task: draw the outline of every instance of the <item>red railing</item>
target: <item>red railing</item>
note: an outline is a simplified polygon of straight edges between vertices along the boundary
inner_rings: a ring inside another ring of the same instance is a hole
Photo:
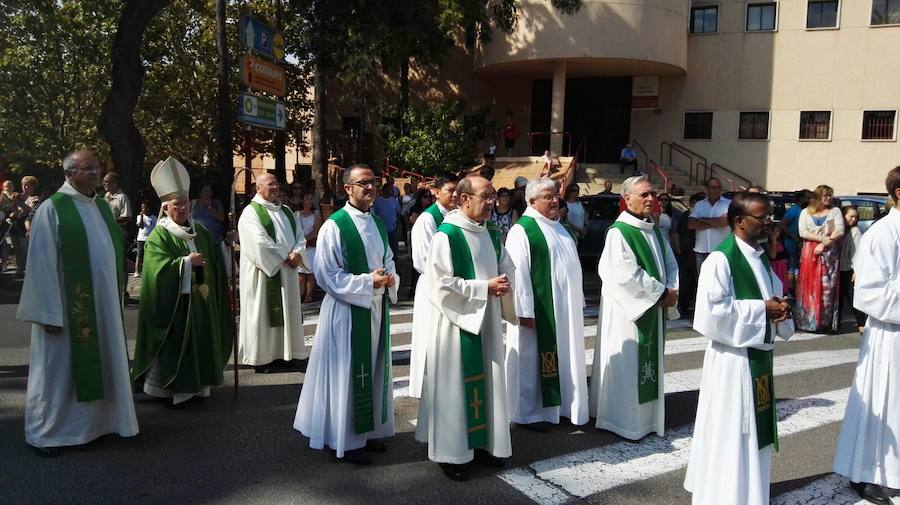
[[[708,165],[708,160],[703,156],[691,150],[686,147],[674,142],[664,141],[660,143],[660,163],[667,166],[665,153],[668,153],[668,165],[674,165],[672,161],[672,152],[674,151],[688,159],[689,161],[688,169],[689,173],[689,182],[692,184],[699,184],[706,179],[705,175],[701,178],[699,173],[695,170],[699,165],[698,161],[701,161],[705,170]]]
[[[434,177],[403,169],[390,164],[389,160],[386,159],[384,173],[387,175],[397,178],[417,178],[423,181],[433,180]]]
[[[731,192],[738,190],[742,191],[748,189],[752,184],[749,179],[715,162],[714,162],[708,166],[698,167],[698,171],[703,167],[705,178],[706,179],[712,176],[717,177],[729,183]]]
[[[556,131],[554,132],[529,132],[528,135],[529,140],[528,143],[528,151],[529,155],[535,155],[532,151],[534,137],[542,137],[544,136],[551,137],[555,135],[563,135],[564,137],[563,141],[568,143],[568,150],[564,150],[565,154],[560,154],[566,156],[572,156],[572,136],[571,132],[562,132]]]

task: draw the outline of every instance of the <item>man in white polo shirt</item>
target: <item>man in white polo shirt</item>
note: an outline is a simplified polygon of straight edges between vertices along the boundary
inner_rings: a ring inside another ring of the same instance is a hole
[[[730,232],[727,220],[727,211],[731,201],[721,196],[722,190],[721,181],[715,177],[710,177],[705,183],[707,198],[697,203],[691,211],[688,223],[688,228],[696,231],[696,237],[694,249],[698,271],[709,254],[716,249],[721,242],[727,237]]]

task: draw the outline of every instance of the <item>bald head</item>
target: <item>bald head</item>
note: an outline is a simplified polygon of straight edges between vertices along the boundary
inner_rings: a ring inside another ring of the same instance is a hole
[[[96,156],[92,151],[80,150],[68,154],[63,161],[63,169],[68,183],[78,191],[83,194],[89,196],[93,195],[95,188],[99,185],[101,166]]]
[[[263,173],[256,178],[256,184],[257,194],[267,201],[274,203],[278,201],[280,185],[277,178],[273,174],[267,173]]]
[[[496,193],[490,181],[484,177],[478,176],[471,176],[463,179],[457,186],[457,192],[461,211],[470,219],[477,222],[482,222],[490,219],[494,204],[496,200]]]

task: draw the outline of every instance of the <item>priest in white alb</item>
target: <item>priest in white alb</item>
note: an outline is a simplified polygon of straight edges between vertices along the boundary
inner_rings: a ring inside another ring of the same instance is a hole
[[[254,366],[258,372],[272,371],[284,367],[292,360],[307,358],[302,327],[301,299],[297,266],[302,264],[304,268],[311,269],[305,254],[305,235],[295,220],[293,212],[279,201],[279,183],[273,174],[264,173],[256,179],[256,194],[242,212],[238,224],[240,243],[240,293],[239,356],[242,364]]]
[[[423,287],[425,279],[424,275],[430,245],[437,228],[441,225],[446,214],[457,207],[456,189],[459,179],[451,173],[436,178],[434,192],[437,201],[427,208],[417,217],[412,229],[410,239],[413,268],[420,274],[416,284],[412,327],[409,372],[409,397],[420,398],[425,368],[425,360],[429,338],[433,336],[427,320],[429,309],[426,291]]]
[[[546,423],[559,424],[561,416],[567,418],[575,425],[584,425],[588,420],[588,391],[585,364],[584,305],[581,266],[574,238],[559,221],[559,200],[557,186],[548,177],[528,181],[524,196],[529,206],[509,232],[505,246],[515,267],[515,303],[519,325],[507,325],[506,369],[509,409],[512,422],[537,432],[549,431]]]
[[[122,314],[124,281],[124,236],[106,201],[96,194],[101,167],[94,154],[85,150],[68,154],[63,162],[66,180],[60,189],[38,208],[32,222],[27,269],[17,314],[17,319],[31,323],[30,362],[25,403],[25,439],[41,456],[57,456],[61,447],[85,444],[103,435],[113,433],[126,437],[137,435],[138,427],[133,400]]]
[[[428,342],[425,378],[417,422],[416,439],[428,444],[428,457],[439,464],[445,475],[454,480],[467,480],[468,468],[464,465],[474,459],[494,467],[504,466],[504,459],[512,456],[504,369],[501,318],[516,325],[514,301],[510,293],[515,268],[501,243],[499,230],[489,221],[497,193],[487,179],[474,176],[463,179],[457,186],[459,208],[448,213],[433,239],[426,266],[424,285],[432,311],[428,318],[434,336]]]
[[[886,187],[892,203],[889,213],[871,226],[864,234],[854,259],[855,284],[854,307],[868,315],[863,334],[859,358],[838,442],[834,464],[834,471],[849,478],[862,497],[873,503],[891,503],[887,488],[900,489],[900,369],[900,167],[895,167],[887,174]]]
[[[654,198],[653,188],[645,175],[627,178],[621,186],[626,208],[609,228],[597,270],[602,281],[600,311],[591,384],[590,411],[596,416],[596,427],[613,432],[626,439],[637,440],[651,433],[663,436],[665,420],[664,405],[664,344],[666,319],[678,317],[675,307],[678,295],[678,264],[669,243],[654,225],[651,216]]]
[[[770,474],[772,449],[778,447],[772,353],[775,336],[788,340],[794,333],[789,304],[781,298],[784,286],[769,265],[765,245],[773,230],[770,200],[760,193],[738,193],[727,209],[727,219],[732,231],[703,263],[698,282],[694,329],[710,340],[704,358],[699,400],[688,468],[684,486],[691,493],[693,505],[767,505],[769,501]]]
[[[390,326],[388,303],[396,303],[399,281],[384,224],[370,211],[378,190],[378,179],[367,165],[356,165],[344,170],[343,181],[349,203],[329,217],[320,229],[313,271],[317,281],[326,294],[321,306],[313,349],[302,386],[293,427],[310,439],[310,447],[317,449],[329,448],[335,457],[352,464],[368,464],[373,461],[367,452],[385,452],[387,447],[382,439],[394,435],[394,425]]]

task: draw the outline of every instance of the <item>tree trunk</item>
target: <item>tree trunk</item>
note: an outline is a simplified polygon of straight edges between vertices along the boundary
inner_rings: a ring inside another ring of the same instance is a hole
[[[234,179],[233,158],[233,141],[231,127],[231,117],[232,105],[230,96],[229,79],[231,71],[227,43],[226,8],[227,0],[216,0],[216,38],[219,63],[218,81],[217,142],[218,149],[217,166],[220,180],[229,181]]]
[[[401,66],[400,81],[400,107],[402,112],[405,112],[409,106],[409,64],[410,58],[407,57],[403,59]]]
[[[168,4],[171,0],[126,0],[117,28],[117,32],[112,47],[112,85],[108,96],[103,105],[98,124],[98,129],[110,145],[111,155],[114,167],[121,177],[122,187],[133,203],[137,204],[136,197],[144,184],[143,177],[143,167],[146,148],[133,120],[133,114],[141,92],[144,73],[140,53],[143,33],[152,19]]]
[[[284,130],[275,130],[273,146],[273,153],[275,164],[275,176],[282,184],[286,184],[287,180],[286,175],[286,168],[285,153],[286,143]],[[275,15],[274,22],[276,31],[282,30],[282,15],[281,0],[274,0],[274,5]]]
[[[315,70],[314,83],[315,115],[312,130],[312,163],[313,167],[312,174],[320,199],[330,196],[333,188],[328,187],[328,156],[326,132],[326,117],[325,77],[321,64],[317,63]],[[316,58],[319,63],[321,58]]]

